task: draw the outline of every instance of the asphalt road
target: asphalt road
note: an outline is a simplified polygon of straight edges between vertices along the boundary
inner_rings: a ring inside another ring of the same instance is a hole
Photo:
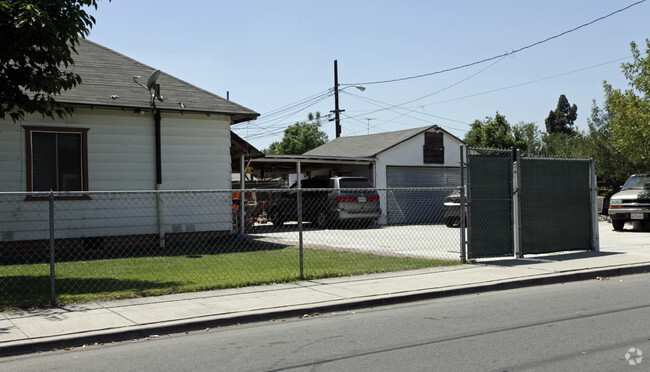
[[[462,296],[351,312],[323,314],[208,330],[186,334],[165,335],[125,342],[0,359],[0,371],[85,371],[90,370],[151,371],[383,371],[486,371],[579,371],[648,370],[650,365],[650,297],[647,290],[650,280],[650,273],[630,276]]]

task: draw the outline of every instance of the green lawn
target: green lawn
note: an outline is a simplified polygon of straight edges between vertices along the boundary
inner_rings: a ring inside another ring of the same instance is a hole
[[[280,249],[252,251],[248,250],[228,253],[204,251],[199,254],[184,255],[178,254],[60,262],[56,264],[56,286],[57,302],[61,304],[137,297],[238,287],[296,281],[300,280],[299,261],[299,250],[293,246]],[[460,264],[458,261],[450,261],[397,257],[326,250],[304,249],[303,254],[304,279],[310,279],[404,270]],[[49,305],[50,291],[49,264],[34,264],[0,266],[0,309],[37,307]]]

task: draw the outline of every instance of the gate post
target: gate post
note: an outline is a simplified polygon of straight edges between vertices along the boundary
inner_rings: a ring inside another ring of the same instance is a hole
[[[595,161],[592,157],[590,160],[590,184],[592,219],[591,250],[596,252],[600,252],[599,241],[598,213],[597,198],[597,180],[595,170]]]
[[[460,178],[461,182],[460,191],[460,221],[459,225],[460,233],[460,258],[462,263],[466,263],[467,259],[466,249],[465,228],[465,188],[464,165],[464,147],[461,143],[460,148]]]
[[[516,151],[516,163],[513,167],[514,176],[513,179],[513,214],[514,226],[513,230],[514,236],[514,253],[515,258],[523,258],[524,256],[523,250],[522,223],[522,215],[521,204],[522,200],[521,195],[521,154],[519,148]]]

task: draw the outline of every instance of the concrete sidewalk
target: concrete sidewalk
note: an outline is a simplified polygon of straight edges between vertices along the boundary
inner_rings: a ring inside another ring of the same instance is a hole
[[[25,311],[3,312],[0,317],[0,356],[71,347],[194,330],[225,325],[355,308],[520,287],[589,279],[650,271],[650,232],[627,231],[613,232],[610,225],[604,221],[599,224],[601,251],[545,255],[515,260],[510,258],[482,260],[478,263],[451,267],[341,278],[306,281],[294,283],[162,296],[96,303],[88,303]]]

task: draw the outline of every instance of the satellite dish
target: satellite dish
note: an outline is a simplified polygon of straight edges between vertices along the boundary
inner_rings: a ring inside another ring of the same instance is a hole
[[[148,79],[146,87],[150,91],[156,82],[159,76],[161,71],[159,70],[155,70]]]
[[[134,76],[133,81],[137,84],[146,89],[150,92],[151,96],[151,105],[155,107],[154,103],[156,99],[163,102],[163,98],[160,92],[160,85],[156,83],[161,71],[156,69],[151,75],[148,80],[146,86],[138,81],[137,79],[142,76]]]

